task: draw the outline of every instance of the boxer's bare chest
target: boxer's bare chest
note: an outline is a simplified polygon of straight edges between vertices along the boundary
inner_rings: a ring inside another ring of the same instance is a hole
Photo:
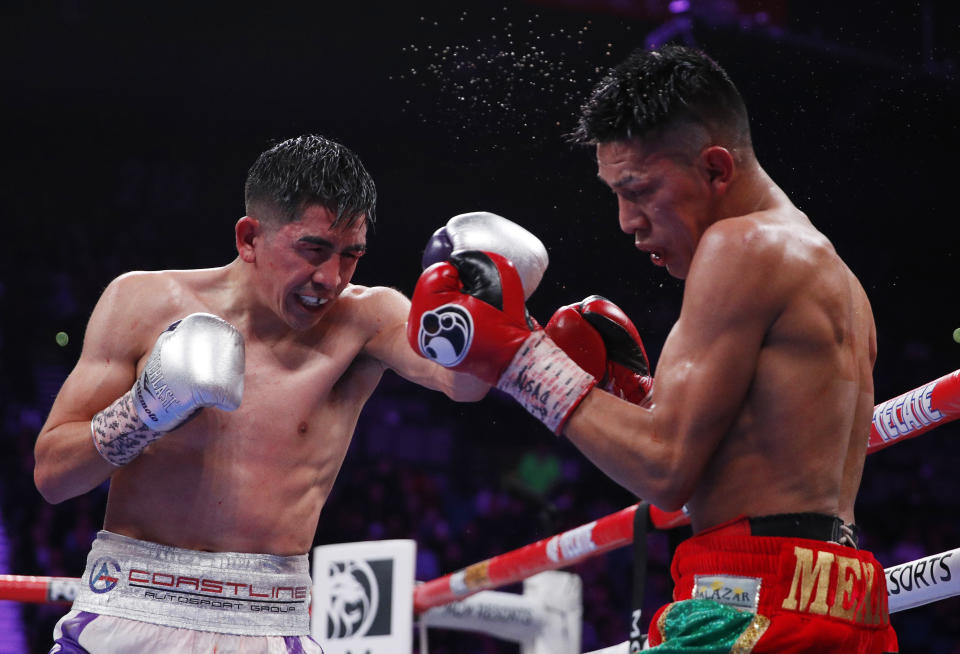
[[[138,459],[114,476],[107,525],[129,535],[193,548],[262,551],[297,551],[299,541],[309,542],[320,510],[333,483],[352,436],[360,410],[380,379],[381,365],[363,354],[363,331],[349,321],[343,321],[314,338],[270,342],[245,332],[245,366],[243,399],[239,408],[232,412],[206,408],[186,424],[152,444]],[[291,544],[276,545],[277,533],[291,539]]]

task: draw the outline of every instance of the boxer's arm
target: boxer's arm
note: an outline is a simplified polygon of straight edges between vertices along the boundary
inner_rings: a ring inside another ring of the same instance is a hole
[[[35,464],[34,477],[37,488],[47,501],[55,503],[83,494],[99,485],[117,469],[100,455],[92,441],[90,422],[94,415],[129,390],[135,379],[137,362],[145,355],[145,347],[135,335],[141,333],[143,322],[137,319],[144,295],[142,276],[127,275],[112,282],[103,293],[88,322],[80,358],[61,388],[35,444]]]
[[[406,337],[406,321],[410,311],[410,300],[394,289],[382,288],[376,290],[377,324],[375,333],[365,346],[364,351],[404,378],[425,387],[442,392],[452,399],[467,402],[478,401],[484,397],[489,389],[489,385],[471,375],[457,372],[443,367],[420,356],[411,348]]]
[[[573,415],[564,434],[599,467],[620,484],[664,509],[678,509],[689,499],[706,464],[739,413],[752,381],[763,338],[785,304],[788,290],[776,268],[782,263],[776,251],[761,239],[750,239],[742,224],[723,225],[719,223],[705,233],[687,279],[680,317],[665,343],[657,366],[656,396],[647,407],[638,407],[594,389]]]

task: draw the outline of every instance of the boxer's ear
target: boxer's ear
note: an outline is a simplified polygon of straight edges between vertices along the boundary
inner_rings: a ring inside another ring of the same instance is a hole
[[[734,159],[732,153],[725,148],[718,146],[712,146],[703,150],[700,155],[699,164],[708,183],[719,192],[724,192],[732,179],[735,167]]]
[[[262,227],[260,221],[250,216],[244,216],[237,221],[235,228],[236,246],[241,259],[248,263],[252,263],[256,260],[255,241],[262,233]]]

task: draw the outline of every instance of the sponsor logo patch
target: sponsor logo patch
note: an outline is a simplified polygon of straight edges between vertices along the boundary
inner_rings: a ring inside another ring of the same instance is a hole
[[[93,593],[102,594],[111,591],[116,587],[120,580],[120,565],[115,559],[108,557],[103,557],[96,560],[91,568],[91,572],[88,582],[89,587]]]
[[[753,613],[757,612],[761,582],[761,578],[721,575],[696,575],[692,598],[713,600],[728,606]]]

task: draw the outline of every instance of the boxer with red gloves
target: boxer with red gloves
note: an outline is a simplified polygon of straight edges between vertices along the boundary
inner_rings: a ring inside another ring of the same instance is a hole
[[[677,546],[672,564],[673,600],[650,620],[650,650],[661,654],[741,652],[764,653],[832,652],[878,654],[899,649],[889,621],[882,567],[870,553],[857,549],[854,506],[861,477],[874,404],[873,368],[877,353],[876,329],[867,293],[826,237],[767,174],[754,153],[747,110],[728,73],[702,51],[671,45],[637,50],[599,80],[583,106],[573,139],[595,151],[597,177],[616,196],[616,223],[650,262],[684,283],[681,308],[657,359],[657,395],[636,406],[600,393],[589,393],[568,421],[563,435],[613,480],[665,510],[687,507],[695,536]]]

